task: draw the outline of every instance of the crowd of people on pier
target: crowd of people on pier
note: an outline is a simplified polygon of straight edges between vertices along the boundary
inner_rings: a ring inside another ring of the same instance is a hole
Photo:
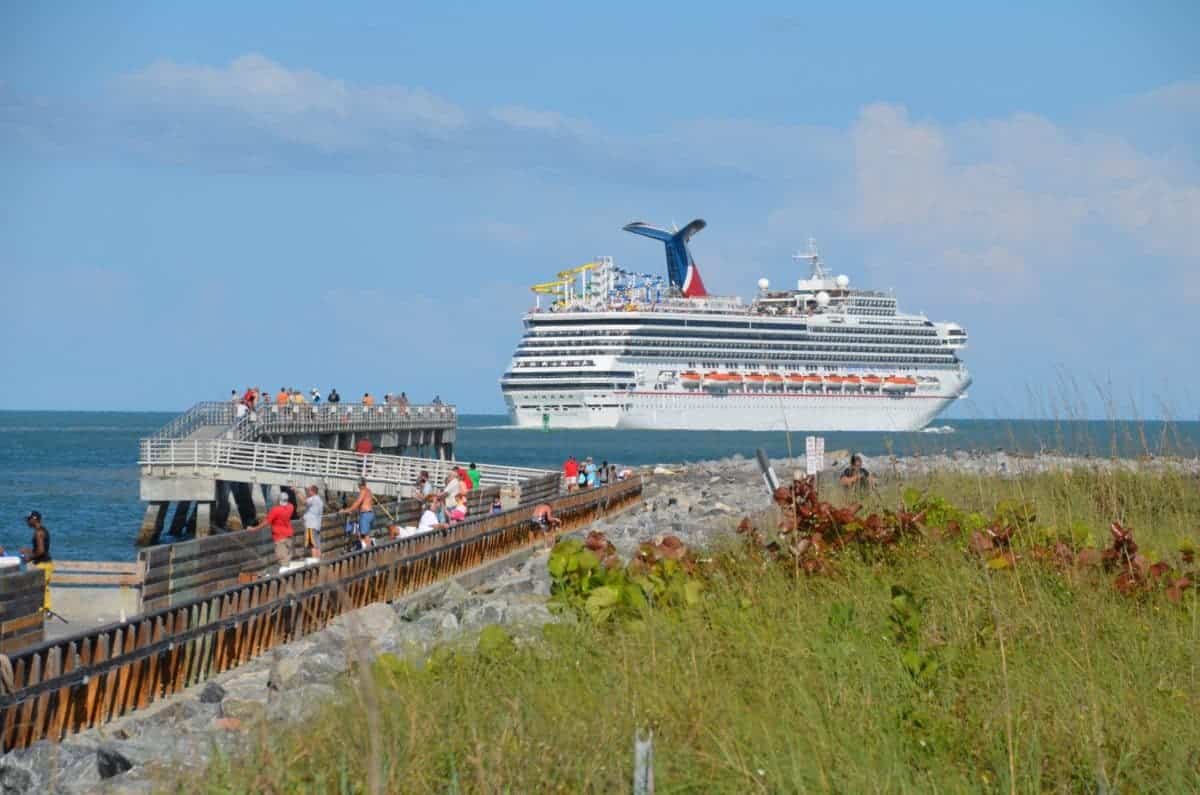
[[[278,407],[307,405],[316,406],[322,404],[322,394],[317,387],[310,388],[307,393],[300,389],[284,386],[273,394],[261,387],[249,386],[240,394],[237,389],[231,390],[230,400],[237,408],[238,417],[250,414],[253,419],[256,412],[272,405]],[[410,400],[405,391],[397,393],[386,392],[379,401],[369,391],[363,393],[359,403],[364,406],[384,405],[406,408],[410,405]],[[332,388],[324,402],[329,405],[341,404],[342,398],[337,389]],[[439,395],[435,395],[430,404],[436,406],[445,405]]]
[[[620,468],[604,460],[597,466],[591,456],[586,457],[581,461],[572,455],[567,458],[562,467],[564,481],[568,491],[602,486],[624,480],[632,474],[632,470]]]

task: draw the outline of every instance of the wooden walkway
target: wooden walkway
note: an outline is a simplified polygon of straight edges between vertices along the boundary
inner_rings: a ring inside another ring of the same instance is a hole
[[[95,727],[239,665],[276,647],[321,629],[337,616],[375,602],[387,602],[511,553],[549,539],[530,518],[531,510],[523,508],[463,523],[448,530],[384,544],[281,575],[243,585],[140,616],[127,623],[108,626],[34,646],[0,662],[0,750],[20,749],[43,739],[57,741],[76,732]],[[641,499],[641,479],[634,479],[553,499],[554,512],[564,521],[561,530],[577,529]]]

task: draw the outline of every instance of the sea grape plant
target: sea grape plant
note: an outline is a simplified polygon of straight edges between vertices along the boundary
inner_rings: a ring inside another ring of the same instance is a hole
[[[646,611],[660,605],[690,606],[697,604],[704,589],[696,557],[679,538],[668,535],[655,542],[642,543],[633,559],[626,564],[621,561],[614,547],[603,533],[591,532],[584,541],[569,538],[559,542],[552,551],[548,564],[551,581],[551,605],[558,609],[571,610],[600,624],[613,620],[632,621],[640,620]]]

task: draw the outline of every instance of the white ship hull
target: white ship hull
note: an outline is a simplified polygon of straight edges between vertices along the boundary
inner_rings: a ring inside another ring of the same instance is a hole
[[[924,395],[764,393],[711,394],[703,392],[649,392],[581,393],[562,401],[568,405],[541,411],[518,408],[509,400],[510,419],[519,427],[562,429],[571,428],[620,428],[635,429],[731,431],[917,431],[925,427],[958,396],[944,393]]]

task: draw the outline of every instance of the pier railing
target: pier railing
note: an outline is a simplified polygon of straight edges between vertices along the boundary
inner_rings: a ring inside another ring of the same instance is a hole
[[[457,420],[456,407],[448,405],[378,405],[340,404],[296,404],[264,406],[240,416],[231,428],[230,438],[246,441],[273,435],[293,435],[347,432],[372,432],[454,428]]]
[[[228,429],[228,438],[250,440],[271,434],[296,434],[356,431],[381,431],[454,427],[457,420],[456,407],[448,404],[408,405],[391,404],[367,405],[353,403],[319,404],[280,404],[263,402],[253,410],[228,401],[204,401],[196,404],[155,433],[151,439],[185,439],[200,428],[213,427]]]
[[[144,439],[140,442],[139,463],[145,476],[157,474],[169,476],[191,473],[221,480],[256,480],[256,474],[330,482],[335,481],[356,483],[360,478],[374,485],[387,485],[398,491],[414,485],[421,471],[428,471],[436,487],[442,485],[453,468],[469,466],[462,462],[378,454],[364,454],[343,450],[220,439],[210,440]],[[555,473],[549,470],[521,467],[480,465],[481,483],[500,485],[517,485],[530,478],[541,478]]]
[[[200,428],[209,426],[228,427],[234,424],[237,419],[236,406],[230,401],[204,401],[196,404],[155,433],[151,439],[183,439]]]
[[[454,527],[380,545],[139,616],[128,622],[109,625],[32,647],[11,656],[12,675],[0,696],[0,751],[26,747],[42,739],[55,740],[105,723],[239,665],[278,646],[324,628],[335,617],[371,603],[391,601],[546,539],[545,531],[533,522],[527,507],[462,523]],[[559,497],[552,503],[564,530],[576,529],[640,499],[642,481],[635,479]]]

